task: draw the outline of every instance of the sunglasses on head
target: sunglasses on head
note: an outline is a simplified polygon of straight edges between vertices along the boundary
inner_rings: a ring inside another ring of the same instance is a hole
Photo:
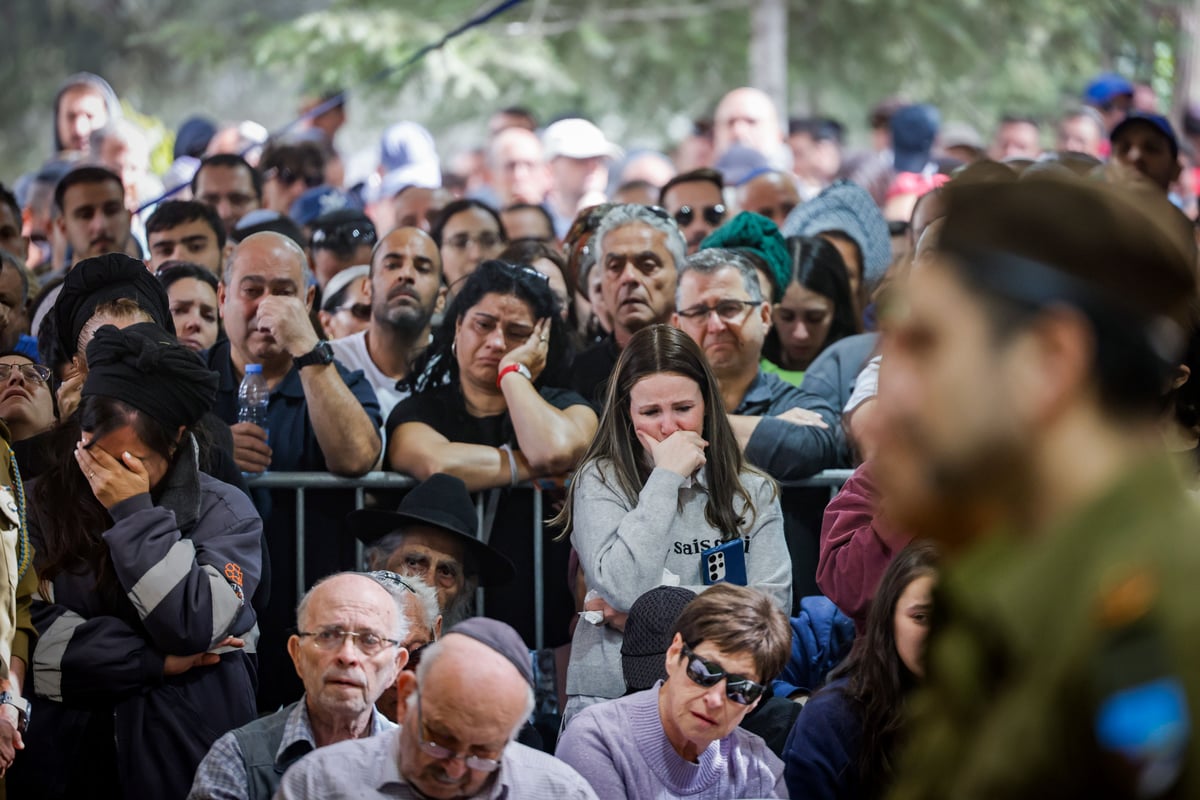
[[[360,321],[369,321],[371,317],[371,305],[362,303],[356,303],[337,307],[324,309],[327,313],[334,314],[345,311],[352,315],[356,319]]]
[[[262,175],[264,182],[269,180],[276,179],[282,183],[289,186],[297,181],[303,181],[308,188],[314,188],[320,185],[322,181],[319,177],[301,175],[285,167],[273,167],[266,170]]]
[[[695,684],[708,688],[717,685],[721,680],[726,680],[725,693],[730,700],[742,705],[750,705],[759,699],[765,690],[765,686],[740,675],[728,673],[719,665],[697,655],[690,646],[683,644],[682,653],[687,660],[686,674]]]
[[[686,205],[681,207],[674,215],[674,220],[682,229],[688,226],[696,219],[697,211],[701,214],[706,223],[715,227],[721,224],[726,214],[726,208],[722,203],[697,209]]]

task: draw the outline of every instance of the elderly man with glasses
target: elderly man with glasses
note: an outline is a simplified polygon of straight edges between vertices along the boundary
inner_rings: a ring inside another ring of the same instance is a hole
[[[334,743],[376,735],[396,727],[374,708],[377,698],[395,682],[409,655],[402,645],[408,638],[408,621],[395,598],[377,577],[355,573],[339,573],[319,582],[302,598],[297,611],[298,631],[288,639],[287,650],[306,688],[302,699],[219,738],[199,767],[188,799],[267,799],[273,795],[285,770],[307,753]]]
[[[666,678],[652,688],[583,709],[570,723],[560,739],[556,755],[581,773],[600,797],[611,799],[709,797],[732,798],[788,797],[782,763],[761,738],[739,727],[739,723],[758,704],[768,683],[782,670],[790,654],[791,631],[787,618],[768,595],[751,588],[721,582],[686,605],[674,625],[674,636],[665,658]]]
[[[476,617],[458,624],[438,643],[428,646],[416,673],[403,672],[397,684],[403,711],[402,727],[371,739],[344,742],[315,752],[292,767],[284,776],[277,797],[286,800],[342,798],[465,798],[502,797],[529,800],[586,800],[598,797],[581,776],[561,761],[513,741],[534,708],[533,674],[524,643],[515,630],[499,621]]]

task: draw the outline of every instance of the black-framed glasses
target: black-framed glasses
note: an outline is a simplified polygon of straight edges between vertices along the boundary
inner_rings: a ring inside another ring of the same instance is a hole
[[[387,638],[371,631],[349,631],[338,628],[331,627],[312,632],[297,631],[297,636],[302,639],[311,638],[318,649],[328,651],[340,649],[347,638],[351,638],[354,642],[357,649],[365,656],[373,656],[390,646],[400,647],[400,642],[396,640]]]
[[[51,376],[51,371],[45,366],[34,364],[18,364],[0,363],[0,382],[6,381],[10,378],[12,369],[17,368],[26,381],[32,383],[47,383]]]
[[[761,305],[763,301],[724,299],[712,305],[698,305],[676,312],[681,317],[688,320],[705,319],[714,312],[725,322],[737,322],[744,316],[747,309]]]
[[[731,700],[742,705],[750,705],[760,698],[765,690],[765,686],[740,675],[728,673],[719,665],[697,655],[688,644],[683,644],[682,653],[687,660],[686,673],[693,682],[705,688],[710,688],[725,680],[725,694]]]
[[[498,233],[490,231],[483,231],[474,236],[464,232],[448,237],[444,243],[449,247],[456,250],[466,250],[473,241],[482,250],[490,250],[505,242]]]
[[[311,247],[315,249],[326,249],[342,253],[349,253],[359,246],[374,246],[377,240],[377,233],[373,225],[368,220],[361,220],[324,227],[319,227],[313,230],[311,237]]]
[[[355,319],[365,322],[371,320],[371,305],[363,303],[354,303],[324,310],[329,313],[334,314],[345,311],[351,314]]]
[[[493,772],[499,769],[501,762],[499,758],[487,758],[464,753],[460,753],[438,744],[430,739],[426,738],[426,729],[423,722],[422,700],[419,692],[417,696],[419,746],[426,755],[439,760],[453,760],[462,759],[468,768],[483,772]]]
[[[682,206],[674,215],[675,222],[682,228],[689,226],[694,220],[698,212],[702,216],[706,223],[715,227],[721,224],[726,214],[726,206],[719,203],[714,205],[697,208],[686,205]]]

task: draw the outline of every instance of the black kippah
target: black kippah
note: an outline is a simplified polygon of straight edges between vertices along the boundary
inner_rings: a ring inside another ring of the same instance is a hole
[[[175,337],[153,323],[141,323],[122,329],[107,325],[99,329],[87,348],[88,374],[82,389],[82,396],[104,396],[119,400],[172,428],[192,425],[212,407],[219,377],[192,351],[176,342]]]
[[[121,298],[132,299],[161,327],[173,336],[175,331],[167,294],[156,277],[147,269],[144,263],[121,253],[107,254],[82,260],[67,273],[54,307],[56,331],[62,351],[68,358],[76,353],[80,333],[99,305]]]

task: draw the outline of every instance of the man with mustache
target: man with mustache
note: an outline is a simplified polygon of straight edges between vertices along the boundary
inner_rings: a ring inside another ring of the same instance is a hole
[[[312,750],[339,742],[379,734],[397,727],[374,707],[379,696],[396,682],[397,675],[409,658],[401,643],[407,640],[409,623],[393,596],[376,579],[360,573],[341,573],[320,581],[302,598],[297,611],[297,633],[289,637],[287,649],[306,689],[302,699],[218,738],[199,767],[188,800],[223,799],[267,800],[276,790],[286,768]]]
[[[619,353],[634,333],[649,325],[669,323],[674,312],[677,271],[686,256],[684,238],[675,222],[662,210],[639,205],[628,204],[615,206],[605,214],[589,246],[597,248],[597,257],[593,269],[601,269],[601,292],[604,306],[612,315],[613,328],[609,336],[581,353],[572,365],[572,388],[599,409],[603,406],[608,377],[614,370]]]
[[[401,227],[388,234],[375,247],[371,257],[369,277],[370,321],[366,330],[330,342],[335,358],[350,369],[361,370],[374,389],[380,404],[381,416],[385,421],[394,406],[409,394],[396,389],[397,382],[406,376],[413,358],[429,342],[431,318],[443,306],[446,290],[442,285],[442,267],[440,254],[436,244],[429,234],[415,227]]]
[[[131,216],[125,205],[124,189],[120,177],[106,168],[88,165],[75,168],[66,173],[55,188],[55,204],[60,213],[55,222],[69,246],[72,266],[83,259],[113,252],[123,252],[130,235]]]

